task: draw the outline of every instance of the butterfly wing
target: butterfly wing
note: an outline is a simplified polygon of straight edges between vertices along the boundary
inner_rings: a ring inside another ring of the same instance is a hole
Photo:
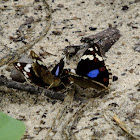
[[[34,51],[31,51],[30,54],[33,60],[33,62],[32,67],[33,65],[33,70],[37,76],[41,78],[44,82],[45,83],[48,85],[51,85],[53,83],[54,79],[54,78],[52,74],[48,69],[44,63]]]
[[[59,63],[55,66],[51,72],[52,74],[53,75],[57,77],[58,77],[62,74],[64,66],[64,58],[62,58]]]
[[[77,66],[76,73],[77,75],[81,75],[82,76],[87,77],[102,84],[107,87],[109,86],[109,82],[110,76],[111,74],[107,68],[107,67],[104,62],[103,58],[101,54],[99,46],[96,44],[91,45],[87,50],[86,50],[81,58],[81,59]]]
[[[34,73],[33,69],[32,64],[26,63],[15,62],[14,64],[15,68],[21,72],[27,80],[37,85],[44,87],[45,85],[46,84],[42,81],[43,80],[39,78],[41,77],[39,77]]]

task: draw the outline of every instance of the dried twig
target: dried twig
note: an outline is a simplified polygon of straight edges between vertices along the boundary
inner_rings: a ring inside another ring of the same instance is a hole
[[[123,124],[125,123],[121,121],[116,114],[113,116],[113,118],[117,124],[118,124],[120,128],[132,137],[136,139],[137,140],[139,139],[130,132],[128,130],[125,124]]]
[[[51,90],[49,90],[36,86],[28,84],[27,84],[16,82],[12,80],[8,79],[4,76],[0,76],[0,86],[5,86],[9,88],[12,88],[17,89],[22,91],[26,91],[33,94],[42,94],[42,93],[52,99],[57,99],[63,101],[65,97],[65,96],[64,94],[59,92],[55,92]]]
[[[71,57],[71,56],[75,55],[79,50],[80,54],[83,50],[83,53],[89,46],[90,48],[90,44],[97,43],[95,44],[99,45],[101,52],[102,55],[106,55],[105,54],[111,47],[115,42],[119,40],[120,36],[120,33],[118,29],[116,28],[111,28],[113,27],[109,28],[105,30],[94,35],[91,35],[87,37],[82,38],[81,41],[81,42],[85,43],[83,45],[67,46],[64,51],[66,55]]]
[[[81,41],[81,42],[88,43],[93,43],[93,42],[98,44],[100,47],[102,55],[106,54],[104,53],[108,51],[115,42],[119,40],[120,36],[120,33],[118,29],[114,27],[111,27],[107,29],[94,35],[91,35],[87,37],[82,38]]]

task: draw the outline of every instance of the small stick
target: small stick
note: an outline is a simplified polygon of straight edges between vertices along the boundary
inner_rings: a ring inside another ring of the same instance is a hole
[[[91,44],[97,43],[95,44],[99,45],[100,49],[102,55],[104,56],[107,51],[111,48],[113,44],[118,41],[121,35],[120,36],[120,32],[117,28],[113,27],[109,27],[111,28],[106,29],[101,32],[98,33],[94,35],[92,35],[85,37],[82,38],[81,41],[83,44],[81,45],[77,45],[67,46],[64,50],[64,52],[66,55],[71,57],[78,53],[78,51],[83,54],[82,52],[84,52],[87,48],[91,46]]]
[[[6,86],[8,88],[18,89],[19,90],[26,91],[33,94],[42,94],[42,93],[52,99],[55,99],[63,101],[65,97],[65,94],[59,92],[55,92],[51,90],[49,90],[36,86],[28,84],[21,83],[14,81],[10,79],[8,79],[4,76],[1,75],[0,78],[0,84],[1,90],[2,88],[1,86]]]
[[[137,136],[134,136],[132,133],[128,131],[124,123],[124,122],[121,121],[116,114],[113,116],[113,118],[122,130],[124,131],[132,137],[136,139],[137,140],[139,139],[135,137]]]

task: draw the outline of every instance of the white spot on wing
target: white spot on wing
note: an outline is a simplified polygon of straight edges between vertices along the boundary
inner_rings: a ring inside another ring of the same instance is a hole
[[[71,69],[70,72],[74,73],[75,74],[76,74],[75,69]]]
[[[29,77],[25,71],[23,71],[24,76],[27,78],[29,78]]]
[[[17,66],[20,67],[22,65],[19,63],[17,63]]]
[[[98,51],[98,47],[96,46],[95,45],[95,50]]]
[[[96,55],[96,59],[97,57],[99,61],[103,61],[103,58],[97,54],[94,55]]]
[[[26,72],[30,72],[31,64],[27,64],[24,68],[24,69]]]
[[[89,51],[93,51],[93,48],[88,48]]]
[[[80,58],[84,60],[86,59],[93,60],[94,58],[94,56],[92,55],[84,55]]]

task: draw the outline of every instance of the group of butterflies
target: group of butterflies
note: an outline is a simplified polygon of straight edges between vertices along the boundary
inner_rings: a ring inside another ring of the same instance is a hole
[[[108,89],[110,84],[111,74],[110,70],[109,70],[105,64],[98,45],[96,44],[92,44],[84,53],[80,59],[79,63],[77,64],[77,68],[74,70],[66,69],[64,68],[65,62],[63,57],[58,64],[56,64],[54,68],[50,71],[36,53],[33,51],[30,52],[30,56],[32,57],[33,61],[33,63],[22,63],[18,62],[14,63],[15,68],[21,72],[28,81],[42,87],[47,87],[49,90],[50,88],[54,89],[60,86],[65,86],[70,82],[72,81],[80,86],[84,88],[88,87],[104,89]]]

